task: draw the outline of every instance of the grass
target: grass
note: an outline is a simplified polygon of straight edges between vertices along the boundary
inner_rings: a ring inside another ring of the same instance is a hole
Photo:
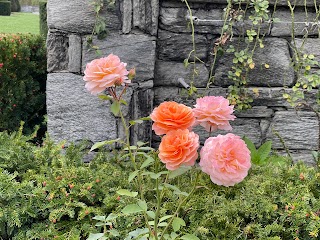
[[[39,34],[39,15],[31,13],[19,13],[13,12],[15,13],[11,13],[11,16],[0,16],[0,33],[26,33]]]

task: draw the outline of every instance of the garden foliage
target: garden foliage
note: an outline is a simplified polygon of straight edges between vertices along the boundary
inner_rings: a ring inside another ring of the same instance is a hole
[[[6,0],[0,0],[0,17],[1,15],[6,16],[10,16],[11,14],[11,2]]]
[[[77,146],[71,145],[65,150],[62,144],[55,145],[48,139],[44,141],[42,148],[29,143],[30,137],[23,136],[21,131],[10,135],[4,132],[0,133],[0,225],[1,239],[86,239],[90,233],[100,233],[104,226],[94,226],[98,221],[93,218],[98,215],[107,215],[113,212],[118,212],[131,201],[133,197],[117,194],[120,189],[136,189],[134,184],[128,187],[128,176],[134,170],[121,152],[99,152],[90,163],[83,163],[82,159],[87,150],[85,144]],[[320,199],[319,173],[313,168],[300,164],[292,166],[283,158],[277,157],[280,164],[253,166],[245,180],[231,188],[214,185],[206,174],[200,174],[197,190],[180,210],[178,215],[187,225],[176,232],[182,234],[194,234],[200,239],[318,239]],[[110,221],[105,227],[116,231],[120,234],[109,239],[125,239],[129,232],[143,227],[143,215],[138,214],[124,215]],[[168,188],[164,193],[164,202],[161,208],[161,215],[172,215],[180,196],[174,193],[173,189]],[[190,182],[195,172],[189,171],[188,173],[172,179],[167,183],[185,191],[191,190]],[[146,202],[149,209],[154,209],[156,205],[154,185],[156,180],[145,177]]]
[[[46,54],[45,43],[42,37],[38,35],[23,34],[2,34],[0,37],[0,120],[0,131],[8,130],[13,131],[18,129],[21,121],[25,121],[25,131],[30,133],[33,130],[34,126],[43,122],[45,111],[45,95],[46,73]]]

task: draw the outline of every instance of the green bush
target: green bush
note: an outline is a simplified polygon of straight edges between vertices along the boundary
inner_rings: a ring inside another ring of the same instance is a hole
[[[9,1],[5,1],[1,0],[3,1],[0,0],[0,17],[1,15],[4,16],[10,16],[11,14],[11,2]]]
[[[47,2],[45,1],[40,1],[39,4],[39,11],[40,27],[40,34],[46,38],[47,36],[48,31],[47,20]]]
[[[98,222],[92,218],[98,215],[107,215],[112,212],[119,212],[132,198],[124,196],[119,197],[116,191],[120,189],[136,190],[134,185],[129,185],[127,179],[132,169],[129,163],[121,158],[121,153],[99,152],[91,163],[85,164],[82,160],[87,145],[71,145],[65,150],[62,143],[57,145],[48,140],[44,140],[42,148],[28,142],[31,137],[23,136],[21,131],[13,134],[0,133],[0,172],[0,239],[86,239],[89,233],[97,233],[101,228],[94,225]],[[246,179],[236,186],[227,188],[213,184],[207,175],[201,173],[196,193],[180,210],[179,215],[186,223],[186,227],[182,227],[181,234],[190,233],[195,234],[200,239],[258,239],[265,240],[318,239],[320,227],[320,174],[316,169],[300,164],[292,166],[280,157],[283,163],[277,165],[253,166]],[[143,226],[143,218],[140,214],[120,217],[112,225],[121,235],[110,239],[124,240],[129,231]],[[167,189],[164,193],[165,201],[161,209],[162,215],[173,214],[180,197]],[[193,187],[189,184],[195,173],[191,171],[189,173],[168,181],[187,192]],[[156,204],[154,188],[154,180],[149,180],[144,188],[148,209],[152,209]]]
[[[11,0],[11,12],[19,12],[21,11],[21,7],[19,1],[20,0]]]
[[[28,34],[22,35],[6,34],[8,35],[0,35],[0,76],[1,80],[0,85],[0,131],[8,130],[13,131],[18,129],[21,121],[25,121],[25,131],[30,133],[36,124],[42,124],[45,113],[45,95],[46,73],[46,54],[45,43],[42,37],[38,35],[32,35]]]

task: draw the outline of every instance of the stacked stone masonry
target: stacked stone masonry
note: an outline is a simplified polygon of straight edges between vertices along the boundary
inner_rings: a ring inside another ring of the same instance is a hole
[[[189,54],[192,49],[191,33],[186,20],[188,14],[186,6],[181,0],[117,0],[115,5],[102,11],[101,15],[107,20],[108,36],[104,40],[93,39],[94,45],[98,46],[103,56],[113,53],[120,56],[121,60],[128,63],[129,68],[136,67],[137,75],[131,87],[126,94],[126,99],[129,104],[125,110],[125,115],[128,120],[148,116],[154,107],[164,101],[173,100],[192,106],[195,104],[195,97],[189,97],[177,79],[182,78],[189,84],[191,77],[191,66],[185,68],[183,61]],[[91,33],[96,18],[90,0],[48,0],[48,22],[49,32],[47,41],[48,57],[47,106],[48,114],[48,131],[55,140],[78,141],[86,138],[92,142],[123,137],[123,130],[119,121],[108,110],[109,103],[100,101],[85,90],[82,78],[86,63],[99,57],[94,50],[88,48],[86,40]],[[280,153],[284,152],[284,146],[274,132],[280,135],[296,160],[313,161],[310,150],[317,150],[319,124],[314,113],[307,111],[296,112],[282,97],[284,92],[290,92],[289,88],[295,84],[297,77],[292,65],[291,15],[285,0],[278,0],[274,17],[279,18],[278,22],[262,24],[261,32],[264,36],[264,48],[257,48],[253,58],[256,67],[249,73],[249,91],[254,100],[252,109],[236,113],[237,118],[232,124],[235,134],[248,136],[258,146],[268,139],[273,140],[273,148]],[[228,53],[219,58],[214,71],[215,82],[206,89],[213,59],[212,53],[215,41],[220,36],[226,0],[188,0],[194,15],[198,19],[195,23],[196,56],[204,62],[195,64],[200,74],[194,79],[199,94],[219,96],[226,96],[231,83],[227,75],[231,67],[233,56]],[[314,54],[317,60],[320,60],[318,28],[311,27],[310,23],[315,18],[314,1],[308,1],[308,19],[305,13],[304,1],[296,1],[294,30],[297,45],[302,46],[302,37],[307,31],[311,37],[304,44],[305,53]],[[151,122],[134,127],[132,131],[132,141],[142,140],[147,141],[151,140],[155,146],[160,139],[151,133]],[[238,42],[240,36],[252,27],[248,19],[234,24],[232,42]],[[198,127],[201,142],[205,140],[208,134]],[[315,103],[317,90],[315,90],[306,97]],[[270,14],[273,14],[275,1],[270,1]],[[320,0],[316,0],[316,4],[320,5]],[[222,131],[215,134],[224,134]],[[266,63],[270,68],[265,68]],[[246,44],[240,41],[240,45]]]

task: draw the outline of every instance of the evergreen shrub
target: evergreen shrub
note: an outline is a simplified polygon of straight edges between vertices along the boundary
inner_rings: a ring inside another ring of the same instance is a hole
[[[9,1],[4,0],[0,0],[0,16],[10,16],[11,14],[11,2]]]
[[[21,6],[19,0],[11,0],[11,12],[20,12],[21,10]]]
[[[47,20],[47,1],[40,1],[39,4],[39,11],[40,27],[40,34],[46,38],[47,36],[48,31]]]
[[[9,131],[14,131],[18,129],[21,121],[25,122],[24,130],[29,133],[33,131],[34,126],[42,123],[46,112],[45,107],[46,64],[46,52],[44,39],[40,35],[22,34],[2,34],[0,37],[0,121],[0,131],[8,130]]]
[[[131,201],[131,197],[117,195],[117,189],[135,189],[135,184],[129,185],[127,179],[133,170],[121,152],[99,152],[90,163],[83,163],[83,155],[87,152],[86,145],[71,145],[65,150],[63,143],[57,145],[46,138],[41,147],[28,142],[30,138],[23,135],[21,130],[13,134],[0,133],[0,239],[86,239],[90,233],[99,233],[103,228],[94,225],[98,222],[92,217],[99,215],[107,215],[112,212],[118,213]],[[178,216],[185,220],[186,226],[181,230],[181,234],[192,233],[202,240],[213,239],[251,239],[272,240],[281,239],[285,240],[298,239],[305,240],[318,239],[320,227],[320,174],[318,170],[300,163],[292,166],[279,156],[277,160],[278,164],[272,163],[261,166],[253,166],[245,180],[233,187],[222,187],[211,183],[209,176],[201,174],[197,191],[181,209]],[[120,236],[109,239],[124,240],[129,232],[142,226],[143,215],[136,214],[123,216],[111,221],[107,229],[113,228],[119,232]],[[180,197],[168,189],[164,193],[165,201],[161,209],[162,214],[172,214]],[[188,173],[167,182],[187,191],[191,189],[190,183],[194,173]],[[151,209],[157,204],[154,194],[154,180],[150,179],[145,186],[147,207]]]

